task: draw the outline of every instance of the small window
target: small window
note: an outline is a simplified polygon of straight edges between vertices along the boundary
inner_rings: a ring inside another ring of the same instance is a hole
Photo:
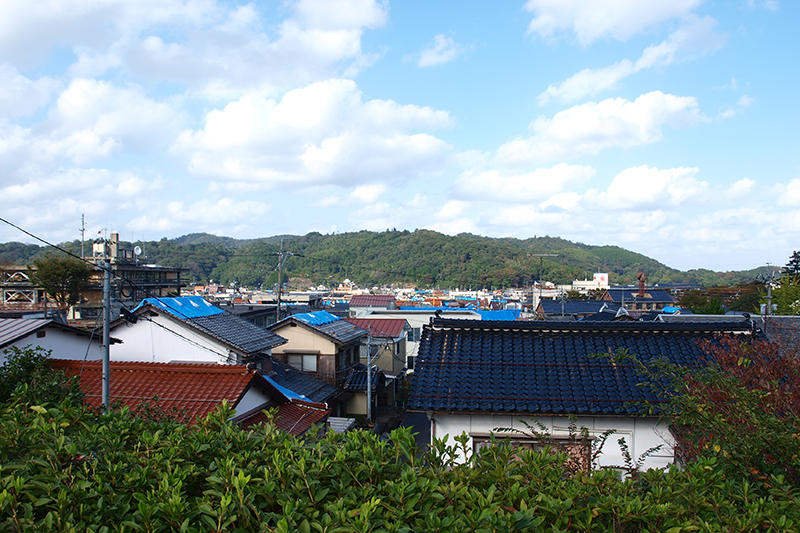
[[[592,439],[574,438],[566,437],[552,437],[548,443],[526,437],[513,437],[497,435],[496,442],[508,444],[526,449],[541,451],[548,448],[552,451],[564,451],[569,457],[565,465],[574,470],[589,471],[591,467]],[[482,448],[491,445],[491,438],[482,436],[473,436],[473,451],[477,452]]]
[[[46,337],[46,331],[42,330],[43,331],[38,331],[36,335],[37,338],[42,338]]]
[[[317,355],[293,354],[289,354],[287,360],[288,364],[300,370],[307,372],[317,372]]]
[[[421,338],[421,327],[417,327],[419,328],[412,328],[408,335],[408,340],[412,342],[419,342]]]

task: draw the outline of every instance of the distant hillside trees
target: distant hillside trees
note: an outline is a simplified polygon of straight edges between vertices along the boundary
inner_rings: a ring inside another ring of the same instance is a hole
[[[189,283],[205,283],[212,279],[224,285],[232,283],[248,287],[271,286],[268,279],[275,270],[281,239],[285,250],[295,253],[285,263],[286,275],[314,284],[335,285],[347,278],[362,286],[413,285],[421,288],[470,289],[493,289],[529,285],[538,278],[561,284],[592,277],[594,272],[609,272],[613,284],[635,283],[636,272],[648,272],[650,283],[689,282],[707,286],[722,285],[729,286],[753,280],[760,270],[719,273],[703,269],[680,272],[643,255],[614,246],[593,246],[548,236],[523,239],[483,237],[466,233],[450,236],[428,230],[388,230],[383,232],[365,231],[326,235],[315,232],[302,236],[283,235],[251,240],[239,240],[205,234],[192,234],[172,240],[121,243],[123,247],[142,246],[144,253],[139,262],[187,269],[183,279]],[[0,258],[23,265],[44,256],[44,249],[15,243],[0,244]],[[80,241],[68,243],[70,250],[80,249]],[[541,260],[529,254],[555,254]]]

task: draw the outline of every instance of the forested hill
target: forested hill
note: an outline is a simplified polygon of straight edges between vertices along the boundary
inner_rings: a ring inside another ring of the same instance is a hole
[[[276,268],[281,239],[284,249],[294,254],[285,263],[284,270],[292,279],[305,280],[309,283],[331,285],[347,278],[362,286],[389,285],[416,285],[422,287],[457,288],[495,288],[525,285],[536,279],[564,283],[590,276],[595,272],[609,272],[613,284],[635,283],[636,272],[643,271],[649,275],[648,283],[697,282],[709,286],[752,281],[761,270],[719,273],[706,270],[678,271],[640,254],[614,246],[592,246],[552,237],[539,237],[522,240],[510,238],[491,238],[465,234],[450,236],[427,230],[405,231],[390,230],[385,232],[362,232],[325,235],[316,232],[301,236],[284,235],[257,239],[241,240],[200,233],[169,240],[123,243],[123,247],[141,246],[145,252],[144,262],[189,269],[185,281],[203,283],[210,279],[226,285],[233,282],[249,287],[256,287],[265,282],[269,288],[277,279]],[[0,244],[0,262],[25,264],[47,253],[45,248],[17,243]],[[80,250],[80,242],[75,241],[62,245],[73,250]],[[541,257],[535,254],[554,254],[554,257]]]

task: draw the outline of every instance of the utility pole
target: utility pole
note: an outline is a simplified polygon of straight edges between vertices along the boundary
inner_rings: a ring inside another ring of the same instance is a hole
[[[367,349],[367,381],[366,385],[367,399],[367,418],[370,423],[372,420],[372,399],[371,388],[372,390],[371,381],[371,326],[368,326]]]
[[[101,352],[102,358],[102,386],[101,401],[104,412],[107,411],[110,405],[110,356],[109,349],[110,343],[111,293],[110,289],[111,273],[111,266],[108,258],[107,243],[103,266],[104,275],[103,292],[103,326]]]
[[[285,262],[289,257],[297,255],[299,257],[305,257],[305,256],[288,251],[284,251],[283,246],[283,239],[281,239],[278,265],[277,264],[278,272],[278,296],[277,303],[278,305],[276,318],[276,322],[281,320],[281,303],[282,281],[282,269]]]

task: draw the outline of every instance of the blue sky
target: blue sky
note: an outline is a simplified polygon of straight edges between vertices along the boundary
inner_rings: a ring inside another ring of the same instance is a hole
[[[800,167],[797,92],[800,81],[799,3],[785,0],[523,0],[515,2],[443,1],[307,0],[251,3],[209,0],[44,0],[6,5],[0,25],[0,177],[3,217],[50,241],[76,240],[83,213],[90,238],[103,230],[118,231],[125,240],[170,238],[199,231],[245,239],[287,233],[427,228],[450,234],[466,232],[495,237],[557,236],[589,244],[623,246],[681,269],[741,270],[769,263],[783,265],[800,245]],[[0,240],[31,242],[23,233],[3,225]]]

